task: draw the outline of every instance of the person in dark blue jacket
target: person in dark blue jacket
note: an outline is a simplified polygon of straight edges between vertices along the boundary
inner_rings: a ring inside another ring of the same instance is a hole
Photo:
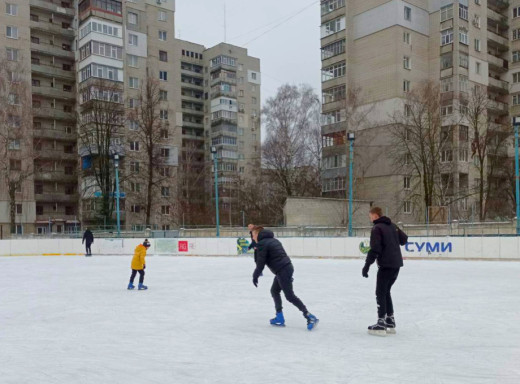
[[[285,326],[285,321],[282,310],[282,304],[281,293],[283,290],[286,299],[298,308],[307,320],[307,327],[309,331],[315,328],[319,321],[316,317],[309,312],[304,304],[295,294],[293,288],[293,280],[294,268],[281,243],[274,236],[273,232],[264,229],[263,227],[255,226],[252,230],[253,238],[257,245],[256,268],[253,274],[253,283],[257,288],[258,284],[258,279],[261,275],[263,270],[266,265],[275,276],[271,289],[271,294],[275,303],[276,317],[270,320],[271,324],[277,326]]]
[[[378,207],[372,207],[369,213],[369,216],[374,225],[371,232],[370,243],[370,250],[367,255],[364,268],[363,266],[362,276],[368,278],[369,267],[376,261],[378,266],[376,289],[376,296],[378,311],[378,322],[368,327],[369,334],[384,336],[387,334],[395,334],[395,329],[396,325],[394,315],[394,309],[390,291],[398,276],[400,269],[403,265],[403,260],[400,246],[405,245],[408,238],[406,234],[402,231],[387,217],[383,216],[382,209]]]

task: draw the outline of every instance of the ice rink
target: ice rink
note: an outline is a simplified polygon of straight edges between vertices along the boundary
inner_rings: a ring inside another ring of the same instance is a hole
[[[147,257],[146,281],[149,291],[126,291],[131,257],[95,257],[90,258],[76,257],[30,257],[0,258],[1,279],[0,310],[0,384],[39,383],[138,384],[239,383],[345,383],[476,384],[485,383],[520,384],[520,262],[406,261],[393,292],[396,311],[397,335],[383,338],[367,335],[366,327],[377,320],[374,294],[376,266],[372,267],[369,280],[361,277],[362,260],[295,260],[295,292],[321,321],[314,332],[307,331],[305,319],[290,305],[285,306],[286,328],[273,328],[267,322],[274,314],[269,290],[273,275],[265,270],[258,289],[251,284],[252,258]]]

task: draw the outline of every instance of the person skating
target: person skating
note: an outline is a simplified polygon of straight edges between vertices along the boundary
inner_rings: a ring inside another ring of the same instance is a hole
[[[82,244],[85,244],[86,250],[86,256],[90,256],[92,255],[91,250],[91,245],[93,244],[94,240],[94,236],[92,232],[91,232],[89,228],[87,228],[84,233],[83,235]]]
[[[370,265],[377,261],[378,267],[376,290],[376,296],[378,311],[378,319],[377,323],[368,327],[369,334],[384,336],[387,334],[395,334],[395,329],[396,325],[394,315],[394,310],[391,295],[391,289],[399,274],[400,269],[403,265],[403,261],[400,246],[406,244],[408,238],[406,234],[402,231],[387,217],[383,216],[382,209],[378,207],[372,207],[369,212],[369,216],[374,225],[371,232],[370,243],[370,250],[366,258],[365,265],[362,270],[362,276],[368,279],[368,274]]]
[[[254,241],[253,233],[252,231],[255,226],[254,224],[248,224],[248,228],[250,232],[251,242],[248,248],[249,250],[253,249],[254,251],[254,260],[256,264],[257,252],[257,244],[255,240]]]
[[[281,291],[283,291],[286,299],[298,308],[307,320],[307,326],[308,330],[314,329],[317,325],[319,321],[316,317],[309,312],[304,304],[295,294],[293,290],[293,280],[294,268],[281,243],[274,236],[273,232],[266,230],[262,227],[257,226],[252,229],[253,239],[257,244],[257,249],[256,268],[253,274],[253,283],[257,288],[258,284],[258,279],[261,275],[263,270],[266,265],[275,275],[271,289],[271,294],[275,303],[276,317],[270,320],[271,324],[277,326],[285,326],[285,321],[282,310],[282,306]]]
[[[134,255],[131,264],[131,268],[132,270],[129,284],[128,285],[128,290],[131,290],[135,288],[133,284],[135,278],[137,273],[139,273],[139,281],[138,290],[145,290],[149,288],[143,284],[144,280],[146,264],[145,256],[146,258],[146,253],[150,246],[148,239],[146,239],[143,243],[138,245],[135,249]]]

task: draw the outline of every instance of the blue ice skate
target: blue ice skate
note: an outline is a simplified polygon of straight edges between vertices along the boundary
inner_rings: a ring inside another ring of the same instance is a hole
[[[138,286],[138,290],[146,290],[149,288],[143,284],[139,284]]]
[[[319,321],[315,316],[309,313],[306,315],[307,323],[307,328],[310,332],[311,331],[318,325]]]
[[[285,318],[284,320],[283,312],[277,312],[276,315],[276,317],[272,319],[270,319],[270,324],[274,326],[278,326],[283,327],[285,326]]]
[[[132,290],[136,287],[131,283],[129,283],[127,288],[128,290]]]

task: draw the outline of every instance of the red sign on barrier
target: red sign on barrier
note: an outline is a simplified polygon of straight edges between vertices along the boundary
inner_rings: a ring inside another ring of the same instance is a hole
[[[188,241],[180,241],[179,240],[178,245],[179,252],[188,252]]]

